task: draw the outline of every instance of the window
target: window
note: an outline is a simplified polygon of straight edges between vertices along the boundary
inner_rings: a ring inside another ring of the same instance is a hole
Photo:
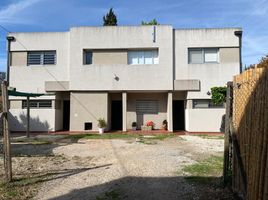
[[[139,114],[158,114],[159,108],[159,104],[157,100],[137,100],[136,103],[136,113]]]
[[[30,108],[52,108],[52,100],[30,100]],[[22,106],[23,110],[25,108],[27,108],[27,102],[28,101],[24,100],[22,102]]]
[[[217,105],[216,105],[209,99],[197,99],[193,100],[193,108],[224,108],[224,103]]]
[[[84,50],[84,63],[85,65],[92,64],[92,58],[93,54],[92,51],[88,50]]]
[[[195,64],[210,63],[215,63],[219,62],[218,57],[218,51],[220,51],[216,48],[205,48],[201,49],[189,49],[188,51],[189,61],[187,61],[191,64]]]
[[[56,51],[30,51],[32,52],[28,52],[27,57],[27,65],[52,65],[56,64]]]
[[[158,51],[156,50],[147,50],[145,51],[128,51],[128,64],[133,65],[153,64],[157,64],[159,63],[158,58]]]

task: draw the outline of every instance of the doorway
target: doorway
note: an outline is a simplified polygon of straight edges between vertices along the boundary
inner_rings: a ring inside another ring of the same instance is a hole
[[[184,100],[174,100],[173,103],[173,129],[176,130],[185,130],[185,111]]]
[[[122,130],[122,100],[115,100],[111,101],[111,129],[114,130]]]
[[[69,131],[70,125],[70,100],[64,100],[63,103],[63,130],[65,131]]]

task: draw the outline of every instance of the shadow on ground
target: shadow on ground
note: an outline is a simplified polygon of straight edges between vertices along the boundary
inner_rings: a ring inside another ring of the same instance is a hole
[[[227,189],[223,189],[220,185],[220,178],[216,177],[191,177],[194,179],[190,180],[189,179],[181,176],[176,177],[126,177],[102,184],[94,186],[81,189],[74,190],[64,195],[50,199],[53,200],[63,200],[74,199],[87,200],[91,199],[102,200],[110,199],[117,200],[121,199],[138,200],[179,200],[189,200],[193,199],[206,200],[216,200],[233,199],[232,194]]]

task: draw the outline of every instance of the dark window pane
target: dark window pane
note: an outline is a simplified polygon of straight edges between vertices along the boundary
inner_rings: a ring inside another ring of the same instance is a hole
[[[41,65],[42,62],[41,61],[42,53],[40,52],[28,52],[28,54],[27,61],[28,65]]]
[[[92,52],[90,51],[85,51],[85,64],[92,64]]]
[[[52,52],[44,52],[44,60],[43,64],[55,64],[56,52],[54,51],[50,51]]]

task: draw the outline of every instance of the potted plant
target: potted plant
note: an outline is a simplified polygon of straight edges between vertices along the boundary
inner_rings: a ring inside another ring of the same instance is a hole
[[[151,131],[153,129],[154,125],[153,121],[149,121],[145,124],[146,125],[141,127],[143,131]]]
[[[107,124],[104,118],[99,118],[98,121],[99,133],[102,134],[103,134],[105,129],[107,126]]]
[[[162,123],[162,128],[163,130],[167,130],[167,120],[164,120]]]
[[[132,122],[132,130],[135,131],[137,130],[137,123],[136,122]]]

